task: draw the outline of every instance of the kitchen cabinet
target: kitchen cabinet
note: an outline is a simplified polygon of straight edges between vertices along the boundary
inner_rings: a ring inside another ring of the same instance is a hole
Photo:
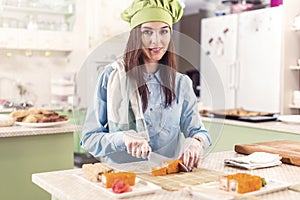
[[[293,65],[289,66],[289,69],[293,72],[291,73],[299,74],[297,75],[300,76],[300,58],[299,56],[297,60],[296,58],[297,64],[298,65]],[[300,105],[295,105],[293,101],[294,101],[295,96],[293,94],[291,98],[291,103],[289,104],[289,108],[293,109],[300,110]],[[296,36],[298,40],[298,43],[297,41],[298,45],[300,40],[300,35],[299,30],[300,32],[300,27],[299,27],[292,28],[292,31],[295,32]],[[299,92],[300,88],[300,77],[299,77],[298,77],[299,81],[298,89],[297,89]],[[300,47],[299,48],[300,50]]]
[[[76,128],[74,125],[68,124],[66,125],[47,128],[29,128],[17,126],[7,127],[2,127],[0,130],[0,156],[1,160],[0,171],[1,176],[0,199],[8,199],[12,200],[27,199],[51,199],[50,195],[39,188],[31,182],[31,174],[44,171],[64,170],[73,168],[73,133]]]
[[[106,1],[92,0],[88,0],[87,3],[87,27],[89,42],[89,48],[92,49],[98,45],[120,34],[130,30],[128,23],[122,20],[120,15],[122,11],[126,9],[132,1],[130,0],[121,0],[123,1],[115,0]],[[107,57],[106,60],[111,59],[111,55],[105,53],[103,57]]]
[[[45,50],[70,52],[73,48],[73,36],[72,32],[75,19],[75,0],[45,1],[30,1],[27,0],[23,1],[1,1],[0,6],[1,11],[0,20],[0,49],[27,50]]]
[[[296,141],[300,142],[300,134],[299,129],[299,125],[291,124],[285,124],[281,122],[267,122],[256,124],[257,123],[242,122],[231,120],[225,120],[223,127],[222,132],[212,151],[213,152],[227,151],[234,150],[234,146],[237,144],[261,142],[276,140],[289,140]],[[203,119],[203,122],[207,130],[209,131],[209,127],[216,123],[206,119]]]
[[[290,0],[288,1],[284,1],[283,7],[284,9],[284,33],[283,52],[282,75],[282,81],[281,83],[282,93],[280,101],[281,101],[281,113],[289,115],[290,114],[300,114],[300,109],[292,104],[293,98],[293,94],[295,90],[300,90],[300,72],[297,68],[297,62],[300,57],[300,44],[299,46],[300,38],[300,33],[297,28],[292,28],[294,24],[295,17],[299,15],[300,11],[300,0]]]

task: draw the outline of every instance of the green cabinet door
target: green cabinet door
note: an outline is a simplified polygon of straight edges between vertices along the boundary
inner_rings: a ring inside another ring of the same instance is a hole
[[[263,142],[277,140],[288,140],[299,141],[300,143],[300,136],[299,134],[283,132],[274,131],[262,129],[234,125],[224,124],[219,139],[212,150],[214,152],[227,151],[234,150],[234,146],[237,144],[250,143],[259,142]],[[204,121],[203,123],[208,130],[211,125],[210,122],[206,122]]]

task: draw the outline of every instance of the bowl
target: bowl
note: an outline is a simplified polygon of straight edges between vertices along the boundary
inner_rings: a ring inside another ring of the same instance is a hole
[[[13,125],[15,121],[14,118],[13,119],[10,115],[6,114],[0,114],[0,127],[8,127]]]

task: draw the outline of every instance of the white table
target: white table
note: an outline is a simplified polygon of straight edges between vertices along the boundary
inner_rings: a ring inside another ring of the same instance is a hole
[[[60,200],[86,200],[109,199],[109,196],[105,196],[102,191],[88,183],[79,180],[73,175],[81,171],[81,169],[74,169],[72,170],[60,171],[40,173],[31,175],[33,182]],[[219,171],[223,171],[225,173],[230,173],[243,172],[255,174],[263,177],[276,179],[277,180],[294,184],[300,183],[300,167],[284,164],[280,166],[270,168],[260,169],[250,171],[231,167],[224,166],[223,162],[225,158],[228,158],[241,155],[234,152],[220,152],[216,153],[212,153],[207,157],[205,158],[201,167],[207,168]],[[151,199],[155,200],[160,199],[166,200],[167,199],[200,199],[190,195],[184,190],[173,192],[162,190],[153,194],[143,195],[143,200]],[[254,199],[266,199],[287,200],[300,199],[300,192],[297,192],[287,189],[279,192],[262,195]],[[141,199],[141,196],[137,196],[129,199]]]

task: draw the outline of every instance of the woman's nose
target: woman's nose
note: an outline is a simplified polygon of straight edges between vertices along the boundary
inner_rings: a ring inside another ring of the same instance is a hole
[[[153,34],[151,36],[151,43],[158,43],[159,39],[159,34],[157,32],[153,32]]]

